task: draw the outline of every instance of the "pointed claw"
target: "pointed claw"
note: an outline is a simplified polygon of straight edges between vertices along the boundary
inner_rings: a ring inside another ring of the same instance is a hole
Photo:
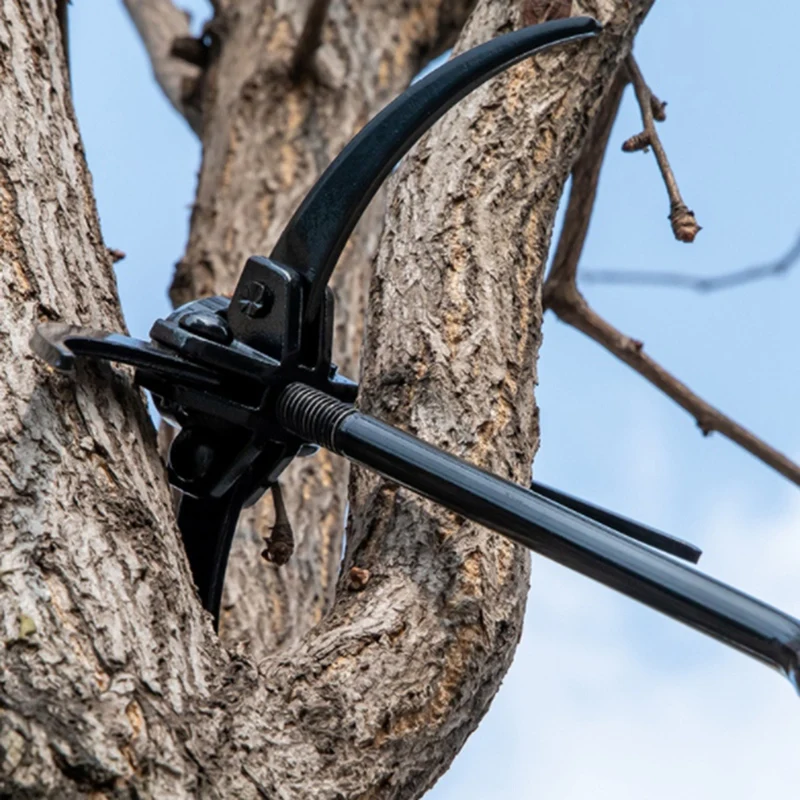
[[[71,335],[81,331],[81,329],[61,323],[44,323],[35,329],[30,341],[31,348],[36,355],[56,370],[67,373],[74,371],[75,355],[71,350],[65,340]]]
[[[195,583],[197,587],[203,607],[213,615],[215,631],[219,629],[220,607],[224,577],[231,543],[245,495],[246,484],[242,480],[228,490],[225,496],[196,498],[185,494],[181,498],[178,514],[178,523]]]
[[[32,350],[53,368],[62,372],[70,373],[74,370],[76,357],[83,357],[122,363],[159,373],[166,373],[175,380],[186,379],[217,387],[221,381],[214,373],[203,367],[189,363],[182,358],[155,345],[116,333],[77,327],[62,323],[44,323],[36,328],[30,342]]]
[[[599,23],[589,17],[577,17],[531,26],[499,37],[464,53],[440,67],[412,86],[368,123],[331,164],[308,194],[282,234],[269,258],[292,268],[304,275],[311,287],[305,309],[305,322],[314,320],[320,308],[325,286],[349,236],[366,207],[395,164],[410,148],[445,112],[479,85],[542,48],[569,40],[595,35],[600,29]]]

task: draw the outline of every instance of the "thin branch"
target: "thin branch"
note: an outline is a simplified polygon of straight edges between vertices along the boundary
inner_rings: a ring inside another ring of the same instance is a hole
[[[557,284],[575,282],[578,264],[588,230],[596,195],[600,173],[612,128],[618,113],[624,90],[629,80],[625,69],[619,69],[598,110],[580,156],[572,167],[572,181],[568,207],[553,261],[545,286],[545,292]]]
[[[279,566],[286,564],[289,560],[294,551],[294,534],[287,513],[280,483],[275,481],[271,490],[275,514],[275,520],[269,538],[264,540],[265,548],[262,552],[262,557],[267,561]]]
[[[633,56],[629,55],[625,63],[634,87],[641,114],[644,130],[627,140],[623,145],[623,150],[627,152],[652,148],[668,193],[670,204],[670,220],[675,237],[682,242],[692,242],[701,228],[697,223],[693,211],[689,210],[683,200],[664,148],[656,130],[654,113],[660,118],[664,118],[664,104],[655,97],[646,83]]]
[[[571,291],[563,291],[551,300],[550,307],[561,320],[581,331],[632,368],[693,416],[705,436],[716,430],[800,487],[800,466],[702,399],[674,376],[643,352],[643,342],[624,335],[594,312],[573,285]]]
[[[322,33],[330,4],[330,0],[312,0],[302,32],[298,41],[292,61],[291,72],[293,79],[297,80],[309,71],[314,54],[322,42]]]
[[[190,37],[189,15],[174,6],[170,0],[122,0],[141,38],[150,58],[156,80],[173,106],[187,121],[198,136],[201,132],[201,116],[198,109],[185,102],[187,87],[196,84],[201,75],[201,69],[171,55],[172,43],[177,39]]]
[[[543,286],[543,301],[560,319],[588,336],[635,370],[693,416],[705,436],[716,430],[797,485],[800,485],[800,467],[697,395],[643,352],[643,343],[623,334],[597,315],[577,289],[576,280],[578,265],[589,224],[596,195],[596,187],[608,140],[608,136],[619,106],[619,100],[625,83],[618,74],[601,105],[583,151],[573,169],[573,180],[566,215],[552,268]],[[800,247],[800,241],[788,256],[797,257],[793,250]]]
[[[589,270],[581,272],[581,281],[593,284],[642,285],[688,289],[706,293],[727,289],[781,275],[787,273],[800,262],[800,234],[786,253],[775,260],[765,264],[752,266],[710,277],[700,277],[674,272],[653,272],[630,270]]]

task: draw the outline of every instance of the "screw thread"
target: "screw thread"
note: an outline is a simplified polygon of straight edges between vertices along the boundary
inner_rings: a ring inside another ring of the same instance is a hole
[[[335,436],[340,423],[355,410],[352,406],[342,402],[312,387],[297,382],[286,387],[279,395],[276,406],[276,412],[279,423],[290,432],[305,441],[321,445],[334,452],[338,452],[335,443]]]

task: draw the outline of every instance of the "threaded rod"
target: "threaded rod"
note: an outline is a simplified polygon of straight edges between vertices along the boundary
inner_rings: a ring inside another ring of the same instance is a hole
[[[312,387],[298,383],[292,383],[283,390],[277,400],[276,411],[279,423],[290,432],[304,441],[319,444],[334,452],[339,453],[335,443],[335,434],[342,421],[355,411],[354,407],[338,400]]]

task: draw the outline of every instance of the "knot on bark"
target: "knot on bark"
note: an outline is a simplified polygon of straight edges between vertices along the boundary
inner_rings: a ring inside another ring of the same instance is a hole
[[[181,102],[193,127],[199,132],[205,95],[209,84],[208,74],[214,62],[218,60],[227,30],[227,25],[222,17],[216,17],[205,24],[200,37],[183,36],[173,39],[169,55],[200,68],[200,73],[195,76],[184,76],[181,83]]]
[[[370,571],[366,569],[356,566],[352,566],[348,573],[349,583],[348,588],[352,591],[360,591],[365,588],[371,576]]]

